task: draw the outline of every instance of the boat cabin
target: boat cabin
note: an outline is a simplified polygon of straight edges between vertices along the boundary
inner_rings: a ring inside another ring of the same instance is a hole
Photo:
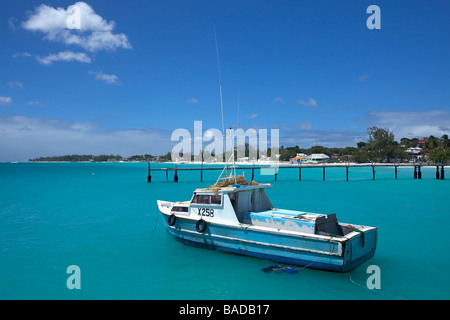
[[[196,189],[190,201],[178,202],[174,203],[170,212],[179,216],[184,216],[195,220],[202,219],[209,222],[231,225],[249,225],[280,230],[286,230],[304,233],[324,235],[342,236],[353,230],[344,224],[339,224],[335,214],[319,214],[307,212],[274,208],[264,189],[273,187],[269,184],[244,185],[236,184],[232,185],[223,187],[213,187]]]
[[[191,216],[200,215],[203,219],[225,223],[243,223],[244,215],[249,212],[268,210],[272,208],[272,204],[264,190],[266,188],[270,188],[271,184],[251,185],[240,185],[236,184],[232,186],[219,188],[214,188],[196,189],[188,207]]]

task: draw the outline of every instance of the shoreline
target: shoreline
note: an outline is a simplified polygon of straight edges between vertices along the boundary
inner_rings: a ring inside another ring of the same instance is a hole
[[[429,167],[443,166],[448,167],[450,163],[429,163],[425,162],[417,163],[404,162],[396,163],[393,162],[389,163],[382,163],[366,162],[362,163],[350,162],[332,162],[316,163],[308,162],[299,164],[287,162],[260,161],[256,162],[236,162],[235,166],[246,166],[250,167],[255,166],[271,166],[278,167],[276,166],[297,168],[306,167],[315,167],[313,166],[322,167],[369,167],[367,166],[405,167],[409,166],[412,167],[416,166]],[[12,164],[27,163],[81,163],[89,164],[96,163],[109,163],[113,164],[124,163],[131,163],[135,164],[137,163],[148,164],[148,162],[140,161],[5,161],[0,163],[8,163]],[[150,162],[150,164],[164,164],[177,166],[180,165],[202,165],[202,161],[180,162],[165,161],[159,162]],[[203,166],[225,166],[226,162],[217,162],[209,163],[203,162]],[[229,162],[227,166],[233,166]]]

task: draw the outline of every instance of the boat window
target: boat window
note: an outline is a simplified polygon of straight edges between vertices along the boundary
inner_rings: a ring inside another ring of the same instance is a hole
[[[221,205],[222,200],[222,196],[220,195],[208,195],[194,194],[193,198],[191,202],[191,203],[198,204],[208,204]]]
[[[174,212],[188,212],[188,207],[176,206],[174,206],[171,211]]]
[[[197,202],[195,203],[202,204],[210,204],[211,202],[211,196],[209,195],[197,195]]]
[[[215,204],[220,205],[221,203],[221,197],[222,199],[221,195],[212,195],[211,198],[211,204]]]

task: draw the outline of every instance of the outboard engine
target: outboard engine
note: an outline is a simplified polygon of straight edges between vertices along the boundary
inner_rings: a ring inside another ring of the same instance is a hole
[[[316,218],[315,223],[315,233],[321,235],[327,235],[331,234],[339,236],[343,236],[344,234],[342,228],[338,223],[337,219],[336,214],[332,213],[334,214],[324,215]]]

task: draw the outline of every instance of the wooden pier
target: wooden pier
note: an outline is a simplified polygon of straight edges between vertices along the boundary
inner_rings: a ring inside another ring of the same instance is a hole
[[[422,167],[436,167],[436,179],[441,179],[442,181],[445,177],[445,172],[444,167],[450,165],[449,163],[441,164],[426,164],[392,163],[375,163],[371,164],[302,164],[298,165],[294,164],[282,164],[274,166],[264,165],[237,165],[236,170],[251,170],[253,182],[255,175],[255,170],[260,169],[273,170],[274,180],[277,181],[278,171],[287,169],[294,170],[298,170],[298,178],[300,182],[302,179],[302,170],[310,168],[322,168],[322,180],[326,181],[326,168],[345,168],[346,174],[346,181],[349,181],[349,168],[372,168],[372,180],[375,180],[376,174],[376,167],[393,167],[395,180],[398,178],[398,167],[414,167],[413,176],[414,179],[422,179]],[[151,168],[151,163],[148,163],[148,172],[147,181],[152,182],[152,172],[159,171],[164,171],[166,174],[166,181],[169,181],[169,171],[174,172],[173,179],[174,183],[179,181],[178,171],[200,171],[200,181],[203,182],[203,171],[216,170],[223,170],[225,166],[209,167],[211,166],[187,167],[181,167]],[[231,164],[227,167],[231,170]]]

